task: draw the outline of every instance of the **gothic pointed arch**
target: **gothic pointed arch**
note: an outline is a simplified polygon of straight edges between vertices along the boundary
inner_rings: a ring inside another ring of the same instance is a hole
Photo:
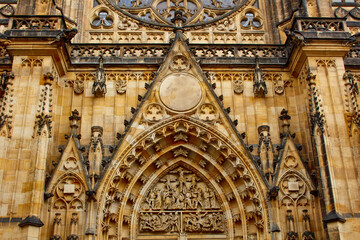
[[[97,191],[100,198],[98,212],[98,233],[107,239],[123,237],[131,239],[141,239],[143,234],[154,234],[159,232],[172,235],[180,234],[170,222],[170,218],[176,215],[183,216],[177,224],[185,226],[182,230],[193,237],[202,236],[205,232],[216,234],[222,239],[235,239],[239,237],[252,236],[261,237],[266,232],[268,219],[266,206],[264,197],[262,193],[265,186],[261,184],[260,177],[256,170],[252,169],[250,160],[216,130],[197,120],[183,116],[177,116],[168,121],[157,124],[149,131],[140,136],[121,153],[107,173]],[[205,207],[207,189],[211,189],[214,201],[218,207],[214,209],[209,209]],[[199,210],[205,217],[197,220],[202,227],[191,226],[190,217]],[[184,185],[180,180],[179,168],[186,170]],[[155,219],[153,225],[144,225],[144,220],[151,217]],[[166,189],[165,183],[168,179],[174,191],[170,193]],[[190,178],[194,175],[199,179],[192,188]],[[214,226],[206,225],[210,222],[216,218],[220,218]],[[186,201],[186,194],[190,195],[194,194],[198,196],[198,201],[189,196]],[[165,214],[163,223],[158,219]],[[181,183],[188,191],[180,189]],[[156,206],[155,202],[154,196],[159,198]],[[175,199],[184,199],[174,204]],[[176,204],[173,210],[168,206]],[[220,226],[226,226],[224,232]],[[199,191],[193,194],[190,190]],[[191,206],[197,202],[197,207]],[[155,206],[154,210],[148,204]]]

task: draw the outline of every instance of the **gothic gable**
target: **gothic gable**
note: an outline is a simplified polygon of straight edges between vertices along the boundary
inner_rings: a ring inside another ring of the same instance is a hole
[[[51,192],[55,186],[57,182],[65,176],[74,176],[85,184],[87,189],[89,189],[87,181],[86,173],[82,155],[79,150],[80,145],[77,139],[75,139],[73,135],[71,135],[63,151],[59,161],[53,171],[50,182],[47,185],[47,191]]]
[[[157,73],[146,94],[138,97],[140,103],[138,108],[134,110],[134,116],[129,122],[109,165],[101,179],[95,186],[99,202],[99,233],[116,238],[142,239],[149,234],[154,237],[159,233],[175,237],[183,232],[196,238],[206,233],[216,234],[219,239],[234,239],[244,236],[261,237],[266,231],[267,208],[262,193],[266,186],[252,159],[228,115],[229,109],[225,110],[222,104],[222,97],[218,97],[213,90],[215,86],[210,84],[190,53],[182,36],[178,33],[167,57]],[[179,231],[180,225],[183,231]]]

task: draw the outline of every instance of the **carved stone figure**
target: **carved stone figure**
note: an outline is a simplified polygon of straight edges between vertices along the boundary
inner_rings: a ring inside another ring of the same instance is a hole
[[[121,18],[123,19],[120,19],[118,26],[119,30],[138,30],[139,28],[138,24],[134,23],[136,22],[130,21],[130,20],[126,18]]]
[[[126,80],[117,80],[115,83],[116,92],[119,94],[124,94],[126,92],[127,82]]]
[[[148,194],[145,198],[141,212],[140,211],[139,228],[140,232],[180,232],[180,226],[184,226],[184,230],[188,232],[224,232],[224,227],[223,214],[219,207],[214,191],[194,173],[179,166],[177,169],[171,171],[160,179],[153,188],[151,188]]]
[[[103,67],[103,59],[101,56],[99,62],[99,67],[96,73],[95,81],[94,81],[92,89],[92,93],[93,93],[95,97],[101,97],[105,96],[106,92],[107,92],[106,85],[105,73]]]
[[[76,80],[75,82],[74,80],[73,88],[74,86],[74,91],[76,94],[80,94],[83,93],[84,89],[84,81],[82,80]]]
[[[255,61],[255,66],[254,79],[253,88],[254,96],[257,97],[264,97],[267,92],[267,87],[265,81],[264,81],[262,72],[260,68],[259,60],[257,57]]]
[[[234,80],[233,85],[234,91],[236,94],[240,94],[243,93],[244,89],[244,84],[243,80],[239,79],[235,79],[237,80]]]

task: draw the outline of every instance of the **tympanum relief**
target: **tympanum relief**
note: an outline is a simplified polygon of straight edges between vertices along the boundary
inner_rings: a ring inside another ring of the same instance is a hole
[[[151,188],[142,204],[139,221],[139,233],[150,232],[161,232],[174,233],[185,232],[189,233],[196,232],[207,232],[220,233],[225,231],[225,227],[224,218],[215,194],[214,190],[210,187],[196,174],[179,166],[177,169],[170,171],[164,176]]]

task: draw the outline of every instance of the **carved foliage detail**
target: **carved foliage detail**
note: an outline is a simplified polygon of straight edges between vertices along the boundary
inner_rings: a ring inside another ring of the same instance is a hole
[[[14,74],[11,72],[7,72],[5,69],[0,76],[1,87],[0,85],[1,92],[0,90],[0,98],[2,98],[0,104],[0,129],[3,129],[4,125],[6,127],[6,131],[1,131],[1,136],[5,136],[10,137],[10,130],[12,127],[13,106],[14,104],[14,90],[13,86]]]
[[[192,232],[224,232],[224,221],[222,213],[214,191],[199,177],[191,171],[179,167],[169,172],[157,182],[153,188],[151,188],[142,205],[140,215],[139,232],[145,232],[149,231],[154,232],[177,232],[181,231]]]
[[[48,137],[51,137],[52,121],[53,101],[53,86],[52,88],[53,74],[49,73],[44,77],[46,81],[45,85],[41,86],[40,95],[37,112],[34,129],[35,130],[34,135],[35,136],[39,136],[44,133],[43,132],[44,127],[47,127],[47,131]]]

